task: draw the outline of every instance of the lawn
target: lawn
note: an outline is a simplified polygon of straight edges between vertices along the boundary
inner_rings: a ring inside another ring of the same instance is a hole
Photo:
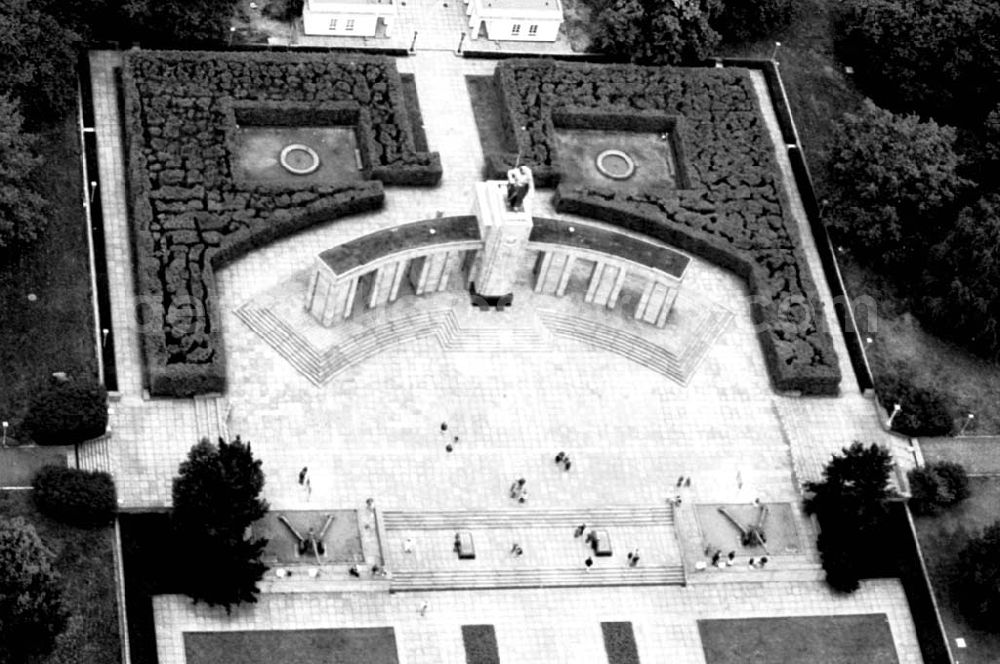
[[[609,664],[639,664],[640,660],[638,654],[637,647],[631,622],[601,622],[605,648],[608,658]]]
[[[466,658],[466,664],[500,664],[499,655],[494,625],[464,625],[461,627]]]
[[[109,527],[96,529],[81,529],[65,525],[42,516],[35,508],[29,491],[0,492],[0,514],[6,517],[20,516],[34,524],[46,546],[56,554],[55,566],[63,579],[64,595],[71,617],[66,630],[60,637],[55,651],[48,657],[32,664],[62,664],[66,662],[85,662],[89,664],[118,664],[121,660],[121,648],[115,589],[115,576],[113,558],[113,529]]]
[[[970,481],[971,497],[952,510],[933,517],[919,517],[915,519],[918,536],[935,592],[945,629],[950,641],[953,652],[962,664],[994,664],[1000,661],[1000,634],[992,634],[970,628],[957,608],[956,599],[950,590],[949,581],[956,570],[957,554],[967,536],[990,524],[1000,517],[997,507],[1000,503],[1000,477],[972,477]],[[955,638],[964,638],[968,646],[964,649],[956,649]]]
[[[78,136],[74,116],[40,136],[38,145],[47,165],[41,170],[40,184],[52,206],[47,231],[36,245],[18,253],[11,262],[0,265],[0,308],[3,312],[3,323],[0,327],[0,372],[4,385],[0,392],[0,417],[12,423],[7,442],[18,437],[17,428],[34,388],[45,382],[52,372],[63,371],[76,378],[95,379],[97,372],[86,225],[83,216],[81,173]]]
[[[698,625],[707,664],[898,664],[889,622],[884,614],[855,615],[709,620],[699,620]]]
[[[184,633],[186,664],[329,664],[333,662],[349,662],[353,664],[398,664],[396,642],[393,627],[353,628],[310,630],[285,630],[221,632]]]
[[[67,453],[72,448],[60,447],[31,447],[25,448],[15,447],[0,449],[0,487],[29,487],[36,472],[45,465],[57,465],[65,467],[67,463]]]

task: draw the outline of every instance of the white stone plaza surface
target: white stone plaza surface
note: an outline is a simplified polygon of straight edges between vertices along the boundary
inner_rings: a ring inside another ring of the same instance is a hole
[[[394,345],[317,387],[234,313],[241,306],[295,278],[325,249],[364,234],[414,220],[471,213],[474,183],[481,181],[483,159],[464,76],[491,74],[495,62],[462,60],[447,52],[420,52],[398,61],[399,70],[415,74],[430,149],[440,151],[444,174],[438,188],[387,188],[384,209],[317,226],[253,252],[217,274],[229,386],[217,408],[230,411],[229,431],[251,441],[267,476],[265,496],[274,509],[362,509],[368,496],[383,510],[511,509],[507,488],[516,477],[527,477],[532,509],[562,509],[607,506],[663,506],[680,474],[693,477],[676,527],[689,567],[699,548],[697,526],[683,515],[691,503],[768,501],[800,504],[800,483],[817,478],[831,454],[855,440],[891,445],[900,466],[911,464],[904,445],[884,432],[873,402],[858,392],[843,340],[829,316],[844,376],[839,398],[792,398],[774,394],[750,317],[746,283],[695,256],[685,277],[680,311],[700,305],[728,310],[733,318],[711,343],[686,386],[625,358],[561,337],[547,338],[542,346],[499,352],[449,351],[433,338]],[[258,605],[237,608],[231,617],[180,597],[159,597],[155,601],[160,664],[183,664],[183,631],[394,626],[401,663],[464,662],[460,624],[494,623],[503,662],[605,662],[600,621],[632,621],[642,662],[704,663],[696,623],[698,619],[886,612],[901,663],[922,661],[902,590],[895,580],[868,582],[854,596],[838,597],[826,588],[815,552],[813,525],[795,509],[802,551],[766,571],[730,570],[688,574],[689,586],[456,591],[421,593],[349,592],[265,593]],[[206,425],[191,399],[143,399],[120,128],[112,73],[121,55],[96,51],[91,58],[102,195],[120,397],[112,417],[113,471],[124,508],[169,506],[171,477]],[[830,313],[833,305],[783,149],[777,151],[814,276]],[[556,217],[549,190],[536,196],[536,216]],[[539,564],[560,567],[582,566],[582,558],[562,559],[553,551]],[[301,466],[310,467],[312,495],[303,494],[296,477]],[[561,449],[574,459],[571,472],[559,471],[552,458]],[[452,453],[445,452],[441,423],[460,439]],[[767,103],[764,112],[777,146],[783,143]],[[531,319],[515,302],[505,322]],[[585,319],[594,314],[582,303],[576,314]],[[425,599],[430,607],[423,618],[415,611]]]

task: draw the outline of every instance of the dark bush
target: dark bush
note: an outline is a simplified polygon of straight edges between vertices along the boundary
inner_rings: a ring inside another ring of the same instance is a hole
[[[107,392],[103,386],[91,385],[70,381],[54,384],[35,396],[21,425],[38,445],[71,445],[101,436],[106,432],[108,417]]]
[[[953,428],[952,407],[948,397],[935,389],[914,384],[912,374],[898,369],[875,377],[876,392],[882,405],[891,413],[895,404],[900,404],[901,410],[893,419],[892,429],[902,434],[910,436],[942,436],[950,434]]]
[[[936,332],[991,360],[1000,360],[1000,194],[990,194],[960,212],[953,228],[943,241],[930,251],[920,293],[915,299],[922,319]]]
[[[746,42],[778,34],[792,22],[796,7],[794,0],[725,0],[722,10],[712,24],[722,36],[724,42]]]
[[[958,577],[955,583],[959,605],[965,616],[973,626],[992,632],[1000,632],[1000,520],[987,527],[978,537],[973,537],[958,554]]]
[[[112,477],[106,472],[81,470],[50,465],[39,470],[33,481],[33,499],[40,510],[51,517],[69,524],[84,527],[93,527],[105,525],[112,521],[117,510],[117,495]]]
[[[931,121],[925,122],[915,115],[897,115],[868,102],[858,114],[846,114],[838,124],[830,150],[832,199],[827,207],[834,236],[857,255],[891,274],[912,274],[914,261],[922,261],[928,248],[942,237],[954,216],[954,203],[971,183],[957,175],[961,161],[955,150],[956,131]]]
[[[519,159],[531,167],[538,187],[558,185],[555,206],[561,212],[593,217],[644,234],[699,255],[746,278],[753,293],[752,314],[776,390],[812,394],[837,394],[841,375],[822,304],[802,249],[798,228],[790,213],[768,134],[747,72],[739,69],[681,69],[627,65],[597,66],[538,60],[508,60],[496,66],[495,79],[502,103],[501,117],[511,145],[517,146],[517,153],[487,154],[488,177],[499,178]],[[641,130],[670,126],[682,188],[640,191],[562,182],[554,132],[560,122]]]
[[[600,52],[643,64],[667,64],[696,63],[704,60],[719,43],[719,36],[710,24],[719,7],[719,0],[687,0],[683,2],[665,2],[661,0],[591,0],[591,21],[587,25],[595,48]]]
[[[970,494],[968,473],[961,464],[953,462],[943,461],[931,464],[946,488],[950,501],[943,506],[949,507],[958,503],[968,498]]]
[[[993,0],[847,0],[840,3],[837,44],[841,57],[855,68],[855,76],[860,86],[879,103],[896,111],[914,112],[946,122],[963,126],[975,126],[1000,100],[1000,88],[995,84],[1000,76],[1000,50],[996,47],[1000,36],[1000,4]]]
[[[274,20],[285,21],[291,21],[302,15],[304,0],[267,0],[262,11],[263,15]]]

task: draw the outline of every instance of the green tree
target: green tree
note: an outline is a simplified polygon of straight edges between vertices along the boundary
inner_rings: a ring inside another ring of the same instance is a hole
[[[916,115],[896,115],[868,101],[859,114],[846,114],[836,128],[830,151],[832,200],[827,209],[836,237],[854,250],[857,256],[896,272],[913,259],[921,258],[926,249],[943,234],[957,198],[971,183],[957,175],[960,160],[954,149],[955,130],[931,121],[922,123]]]
[[[795,12],[795,0],[725,0],[724,5],[713,25],[726,42],[745,42],[777,34],[791,23]]]
[[[721,6],[720,0],[595,0],[592,10],[591,35],[595,48],[602,52],[643,64],[673,64],[698,62],[706,58],[719,43],[719,36],[709,23]]]
[[[54,555],[45,548],[34,527],[20,518],[9,519],[0,517],[0,661],[13,664],[30,661],[32,657],[43,656],[52,650],[57,636],[65,629],[68,616],[63,606],[59,578],[52,565]]]
[[[1000,194],[991,194],[961,211],[953,229],[942,242],[931,250],[924,278],[924,287],[918,300],[919,311],[926,322],[939,333],[958,342],[979,354],[994,360],[1000,359]]]
[[[257,585],[267,568],[259,560],[267,540],[246,538],[246,528],[266,514],[269,505],[259,497],[265,483],[260,460],[254,459],[250,444],[244,444],[238,436],[232,443],[220,439],[216,446],[206,438],[193,447],[173,481],[173,525],[190,560],[183,561],[185,592],[195,600],[225,607],[228,612],[233,604],[256,601]]]
[[[29,243],[37,239],[46,226],[47,203],[42,195],[36,189],[36,174],[41,161],[34,151],[34,138],[22,131],[22,119],[16,104],[6,96],[0,94],[0,251]]]
[[[959,606],[970,623],[979,628],[994,632],[1000,632],[1000,520],[987,527],[979,536],[971,539],[959,553],[958,558],[956,588]]]
[[[32,125],[46,124],[63,118],[75,104],[77,91],[76,76],[77,50],[80,44],[80,37],[28,0],[0,0],[0,94],[7,94],[19,100],[24,114]]]
[[[865,572],[864,563],[870,559],[870,553],[888,514],[888,502],[892,495],[889,482],[894,465],[890,451],[873,443],[867,447],[856,441],[839,455],[835,455],[824,469],[822,481],[807,483],[806,488],[809,494],[805,502],[806,513],[817,515],[822,531],[817,542],[829,585],[840,592],[851,592],[857,589],[861,577]]]
[[[223,43],[227,38],[238,0],[125,0],[121,6],[125,19],[131,23],[139,38],[144,44],[189,45],[207,45]]]
[[[873,98],[896,111],[914,112],[935,117],[942,121],[965,126],[977,125],[1000,98],[1000,88],[995,84],[1000,77],[1000,4],[993,0],[844,0],[838,23],[838,46],[844,59],[854,66],[858,82]]]

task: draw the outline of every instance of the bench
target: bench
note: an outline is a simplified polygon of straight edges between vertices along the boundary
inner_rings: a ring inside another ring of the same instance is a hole
[[[608,557],[612,555],[612,549],[609,535],[606,530],[599,529],[592,531],[591,545],[595,555],[599,557]]]
[[[471,533],[467,531],[456,532],[454,547],[459,559],[476,559],[475,551],[473,539]]]

